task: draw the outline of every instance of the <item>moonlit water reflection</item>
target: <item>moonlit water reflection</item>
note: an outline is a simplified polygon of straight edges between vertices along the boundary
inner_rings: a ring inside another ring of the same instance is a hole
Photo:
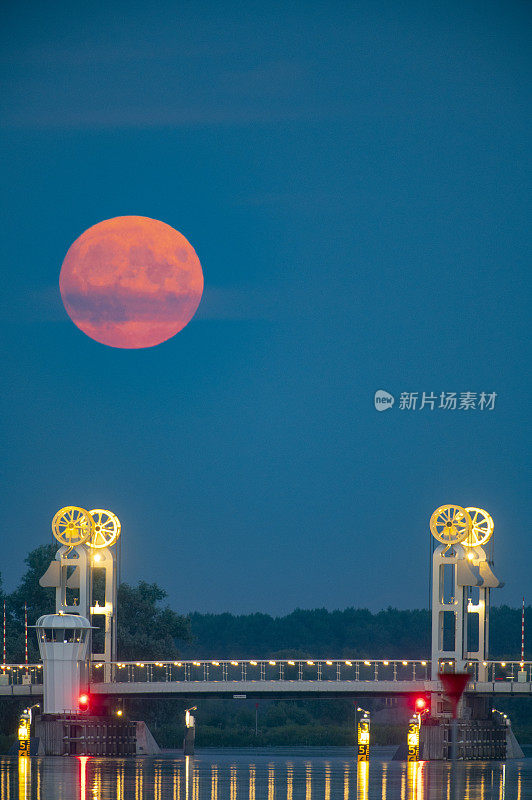
[[[353,751],[347,748],[273,748],[265,750],[214,750],[201,752],[195,757],[184,757],[180,754],[122,759],[79,757],[44,757],[21,759],[0,756],[0,800],[447,800],[452,797],[450,764],[442,762],[424,762],[409,764],[389,760],[391,752],[375,748],[370,762],[357,765]],[[459,763],[456,774],[456,796],[462,800],[525,800],[532,797],[532,758],[517,761]]]

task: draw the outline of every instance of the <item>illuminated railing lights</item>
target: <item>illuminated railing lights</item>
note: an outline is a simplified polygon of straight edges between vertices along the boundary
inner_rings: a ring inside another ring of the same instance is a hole
[[[209,671],[209,665],[219,668],[223,666],[223,680],[233,680],[238,673],[228,672],[229,665],[242,668],[242,680],[254,681],[259,678],[255,671],[246,675],[246,666],[259,667],[261,680],[290,681],[299,674],[299,679],[316,680],[331,680],[331,669],[323,670],[324,666],[336,667],[336,679],[350,681],[370,680],[376,683],[391,679],[389,667],[393,667],[394,679],[417,681],[426,680],[430,673],[430,660],[344,659],[313,659],[225,660],[124,662],[91,662],[94,680],[118,684],[124,681],[148,682],[165,680],[170,683],[186,680],[195,681],[199,680],[216,682],[218,673]],[[515,683],[523,681],[523,670],[528,680],[532,665],[531,661],[478,661],[474,659],[462,663],[472,675],[472,680],[492,680],[503,679]],[[0,674],[5,674],[5,685],[26,682],[41,685],[43,664],[36,664],[0,664]],[[441,669],[456,667],[456,660],[439,661]],[[184,673],[168,670],[171,665],[184,668]],[[278,668],[268,673],[267,665]],[[312,667],[316,666],[316,670],[305,670],[306,666]],[[341,669],[342,665],[352,668],[347,671]],[[400,670],[401,664],[409,669]],[[201,672],[191,668],[203,668]],[[363,666],[371,668],[366,671]]]

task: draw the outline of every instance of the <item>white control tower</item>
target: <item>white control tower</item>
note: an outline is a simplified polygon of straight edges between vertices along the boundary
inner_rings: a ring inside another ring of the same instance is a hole
[[[80,692],[86,690],[87,676],[87,654],[89,641],[90,623],[86,618],[72,614],[50,614],[39,617],[36,625],[39,648],[44,668],[44,714],[78,713]]]

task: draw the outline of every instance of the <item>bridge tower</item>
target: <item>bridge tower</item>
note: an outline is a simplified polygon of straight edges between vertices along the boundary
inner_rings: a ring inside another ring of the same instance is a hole
[[[40,580],[41,586],[56,587],[56,614],[74,614],[91,620],[93,629],[103,631],[103,636],[89,635],[87,659],[104,663],[106,674],[110,671],[109,664],[117,659],[117,633],[116,629],[117,615],[117,561],[114,546],[118,540],[121,530],[120,522],[112,512],[101,509],[87,510],[70,505],[57,512],[52,523],[53,534],[61,545],[49,567]]]
[[[471,662],[475,665],[476,680],[481,681],[487,680],[485,663],[488,659],[490,590],[503,585],[492,572],[493,554],[491,546],[487,550],[485,546],[490,542],[494,528],[492,517],[484,510],[471,507],[465,508],[455,505],[445,505],[435,510],[430,521],[431,533],[440,544],[434,549],[432,560],[432,679],[446,666],[458,671],[464,671]]]

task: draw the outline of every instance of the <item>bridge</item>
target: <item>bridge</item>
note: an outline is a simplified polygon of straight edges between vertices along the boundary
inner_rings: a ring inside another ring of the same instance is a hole
[[[101,509],[89,511],[71,505],[58,511],[52,523],[53,534],[62,546],[39,582],[43,586],[56,588],[56,613],[41,616],[35,625],[43,664],[0,664],[0,697],[44,695],[44,713],[76,713],[80,690],[102,697],[263,698],[329,698],[375,696],[401,696],[421,692],[430,693],[434,711],[443,688],[438,673],[469,671],[471,678],[466,691],[470,695],[532,695],[532,662],[524,660],[524,635],[520,661],[490,660],[488,656],[490,592],[501,584],[493,571],[493,520],[485,510],[446,504],[432,513],[429,528],[438,545],[432,553],[432,653],[426,660],[324,658],[290,659],[218,659],[147,661],[118,661],[116,633],[117,581],[116,544],[122,528],[115,514]],[[94,570],[104,573],[105,590],[102,604],[94,595]],[[98,653],[92,631],[96,627],[101,629]]]
[[[91,663],[90,694],[106,697],[127,697],[224,698],[228,699],[261,698],[335,698],[393,696],[405,696],[413,693],[442,692],[441,681],[432,678],[430,660],[416,660],[284,659],[280,660],[256,659],[224,660],[209,659],[192,661],[96,662]],[[466,666],[472,677],[467,689],[467,694],[532,696],[532,661],[491,661],[483,663],[483,680],[479,680],[479,664],[471,661]],[[6,665],[0,688],[0,696],[41,696],[43,692],[43,664],[19,665]],[[452,672],[455,665],[451,662],[445,666]]]

